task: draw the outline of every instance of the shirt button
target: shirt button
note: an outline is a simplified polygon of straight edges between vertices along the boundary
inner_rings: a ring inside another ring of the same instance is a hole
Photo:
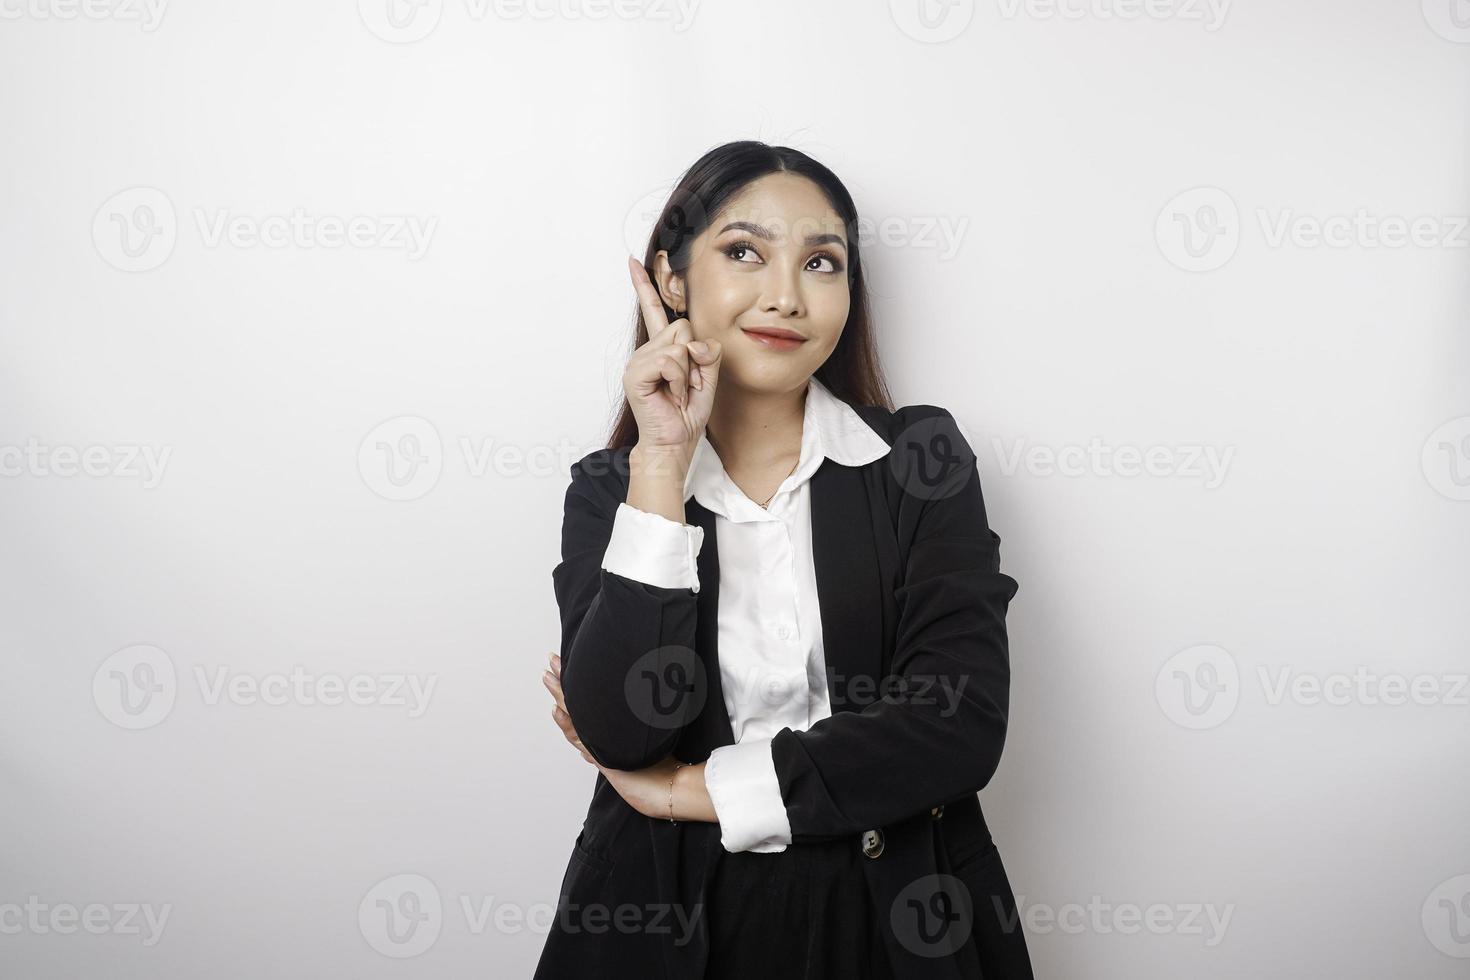
[[[777,633],[781,639],[788,639],[790,635],[790,630],[787,626],[783,625],[778,628]]]

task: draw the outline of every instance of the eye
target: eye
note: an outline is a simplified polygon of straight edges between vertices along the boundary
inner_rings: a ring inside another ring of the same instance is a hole
[[[831,273],[835,273],[841,271],[842,265],[838,258],[830,253],[822,252],[813,256],[811,261],[815,262],[822,261],[826,261],[832,267],[827,269],[817,269],[812,271],[817,271]]]
[[[723,250],[723,254],[738,262],[743,262],[744,259],[738,258],[736,253],[742,253],[749,252],[755,254],[759,257],[755,250],[754,244],[746,240],[742,240],[731,244]]]

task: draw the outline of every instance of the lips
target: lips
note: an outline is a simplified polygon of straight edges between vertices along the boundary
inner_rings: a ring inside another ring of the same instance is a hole
[[[783,352],[795,350],[806,340],[800,335],[788,330],[771,328],[742,328],[743,332],[755,342],[769,349]]]
[[[756,334],[800,342],[807,339],[800,334],[784,328],[766,327],[757,327],[755,328],[742,328],[748,333]]]

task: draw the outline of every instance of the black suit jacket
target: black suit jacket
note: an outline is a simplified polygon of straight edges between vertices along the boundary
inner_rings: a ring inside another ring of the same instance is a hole
[[[832,713],[805,731],[780,730],[771,749],[795,845],[841,837],[865,852],[869,894],[898,978],[937,980],[1031,978],[1032,973],[1010,886],[976,798],[997,768],[1006,734],[1010,677],[1005,615],[1018,583],[999,569],[999,537],[989,529],[975,456],[948,411],[928,404],[899,408],[853,407],[891,447],[888,455],[859,468],[825,459],[811,479],[812,537]],[[573,465],[565,502],[561,561],[551,573],[562,622],[562,684],[568,711],[587,751],[607,768],[638,770],[671,754],[693,764],[734,740],[721,689],[717,644],[719,570],[714,515],[690,497],[685,520],[706,530],[698,560],[699,590],[654,587],[600,568],[617,507],[627,498],[629,447],[594,451]],[[649,818],[631,808],[599,772],[584,827],[574,843],[536,978],[700,980],[709,936],[703,886],[723,851],[718,824]]]

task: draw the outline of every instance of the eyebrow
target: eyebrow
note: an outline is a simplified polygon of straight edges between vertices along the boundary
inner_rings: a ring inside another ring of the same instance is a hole
[[[721,228],[718,234],[734,229],[745,230],[767,241],[771,241],[773,237],[770,231],[760,225],[744,221],[733,221]],[[808,246],[831,243],[846,247],[845,241],[841,236],[831,233],[809,234],[804,240],[804,244]]]

